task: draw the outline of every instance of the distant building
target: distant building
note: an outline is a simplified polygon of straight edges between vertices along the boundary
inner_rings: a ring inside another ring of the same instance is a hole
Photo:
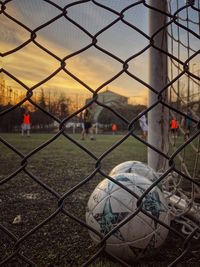
[[[121,95],[109,90],[107,90],[98,94],[98,102],[99,102],[113,108],[116,107],[128,105],[128,97]],[[104,108],[104,107],[101,106],[96,104],[93,104],[94,120],[95,121],[97,122],[100,114]],[[92,99],[90,98],[91,99],[86,99],[86,103],[87,103]]]

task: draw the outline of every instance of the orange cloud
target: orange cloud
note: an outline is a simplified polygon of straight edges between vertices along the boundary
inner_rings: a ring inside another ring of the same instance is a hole
[[[31,87],[35,85],[53,73],[56,69],[60,67],[60,63],[56,59],[49,55],[41,49],[37,47],[34,43],[30,43],[25,47],[14,53],[3,58],[2,64],[5,69],[28,86]],[[66,61],[66,68],[94,90],[118,73],[122,69],[122,65],[113,59],[93,47],[92,48],[73,57]],[[121,94],[128,96],[136,96],[135,100],[140,99],[140,101],[144,103],[147,92],[143,85],[126,75],[124,74],[108,85],[109,89]],[[7,51],[26,41],[29,38],[30,34],[14,23],[5,18],[3,21],[4,36],[1,40],[1,52]],[[44,88],[54,88],[65,92],[69,94],[78,93],[88,94],[88,91],[80,84],[66,74],[65,72],[62,71],[42,86]],[[58,55],[69,55],[72,51],[46,38],[42,34],[38,34],[38,38],[35,39],[56,54],[58,50]],[[146,65],[139,59],[135,59],[134,63],[130,63],[130,71],[136,71],[135,75],[143,74],[142,78],[146,78],[148,74]],[[11,86],[20,88],[16,84],[9,80]],[[19,11],[16,16],[20,17]],[[13,13],[18,11],[13,9]]]

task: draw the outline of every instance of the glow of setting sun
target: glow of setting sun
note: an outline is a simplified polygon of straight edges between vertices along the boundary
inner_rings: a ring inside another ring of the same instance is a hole
[[[61,91],[70,97],[74,94],[80,94],[83,98],[87,98],[90,93],[85,86],[84,86],[62,70],[48,81],[38,86],[37,85],[43,81],[58,69],[60,68],[60,62],[51,55],[44,51],[32,42],[21,49],[4,57],[1,62],[3,68],[30,88],[35,86],[37,92],[41,87],[46,90],[49,89]],[[66,69],[73,75],[74,75],[93,90],[96,90],[122,70],[123,65],[97,49],[93,47],[81,53],[66,60]],[[146,104],[148,90],[141,84],[137,82],[126,74],[123,74],[110,83],[106,84],[100,91],[104,91],[107,87],[112,91],[131,98],[130,102],[137,103]],[[22,44],[30,38],[30,33],[3,15],[2,26],[1,51],[4,53]],[[65,35],[65,31],[60,33],[60,38],[54,39],[55,29],[54,27],[47,33],[38,31],[36,41],[61,59],[74,52],[73,47],[73,41],[70,49],[67,44],[63,45],[62,34]],[[135,75],[140,76],[141,79],[147,80],[148,75],[147,64],[143,64],[147,59],[146,55],[143,59],[137,58],[130,63],[130,70],[133,70]],[[7,12],[23,23],[26,18],[24,9],[20,9],[18,5],[7,4]],[[15,90],[22,90],[22,87],[4,74],[7,86],[11,86]],[[80,33],[72,32],[82,39],[74,41],[75,48],[80,41],[88,42]],[[64,20],[58,22],[61,28],[70,23]],[[123,49],[115,47],[120,55]],[[103,20],[99,17],[98,24]],[[85,8],[85,13],[89,12]],[[49,14],[49,18],[54,15]],[[37,15],[39,21],[39,13]],[[108,42],[108,50],[110,45]]]

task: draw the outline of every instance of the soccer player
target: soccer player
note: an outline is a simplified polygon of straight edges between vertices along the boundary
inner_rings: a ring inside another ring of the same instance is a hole
[[[172,118],[170,124],[171,132],[173,137],[176,138],[178,137],[178,127],[179,129],[178,121],[174,118]]]
[[[186,117],[184,117],[183,122],[183,128],[185,129],[184,138],[185,142],[190,136],[190,133],[192,124],[192,120],[190,118]],[[188,107],[187,111],[187,115],[192,118],[192,113],[189,109]]]
[[[139,123],[139,124],[142,130],[142,138],[145,140],[147,140],[148,128],[148,126],[146,121],[146,117],[144,114],[141,118],[140,116]]]
[[[113,136],[117,131],[117,126],[114,122],[112,125],[112,127],[111,125]]]
[[[94,135],[94,131],[92,121],[93,114],[92,113],[92,106],[89,106],[85,111],[83,120],[84,124],[84,129],[82,131],[82,135],[81,139],[84,140],[87,134],[90,134],[91,135],[90,139],[93,140],[95,140]]]
[[[23,116],[22,131],[22,136],[24,136],[24,132],[26,131],[27,132],[27,136],[30,136],[31,123],[30,120],[30,115],[28,110],[26,110]]]

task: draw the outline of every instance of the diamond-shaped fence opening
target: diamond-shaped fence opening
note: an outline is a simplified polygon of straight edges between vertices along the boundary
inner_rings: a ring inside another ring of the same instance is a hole
[[[179,263],[195,264],[200,262],[199,254],[200,220],[199,212],[200,184],[199,150],[200,146],[200,77],[199,54],[200,22],[200,1],[163,0],[141,1],[127,0],[119,1],[109,0],[53,1],[47,0],[27,1],[0,0],[1,33],[0,108],[1,151],[0,188],[0,266],[137,266],[175,266]],[[104,135],[104,141],[85,142],[76,138],[76,132],[79,126],[79,133],[83,122],[82,116],[91,106],[97,111],[95,119],[95,129],[97,133],[109,128],[112,120],[121,125],[122,135]],[[154,179],[150,181],[141,179],[138,186],[131,174],[109,175],[110,170],[121,162],[132,160],[147,162],[156,171]],[[109,85],[119,93],[123,83],[124,88],[136,87],[140,95],[138,103],[148,90],[149,96],[148,106],[141,104],[137,113],[122,94],[117,102],[112,99],[113,93],[108,89]],[[34,115],[32,131],[39,132],[44,131],[50,135],[42,134],[26,139],[15,134],[8,135],[2,132],[19,131],[20,116],[27,105]],[[144,118],[148,116],[148,128],[142,137],[138,134],[138,124],[146,123]],[[66,99],[65,92],[74,97],[73,104],[70,97]],[[149,258],[144,256],[148,252],[156,252]],[[114,205],[118,206],[123,212],[115,212]],[[91,199],[95,204],[87,203],[92,192]],[[127,112],[124,111],[122,103],[126,103]],[[165,207],[164,197],[169,206]],[[58,89],[63,93],[57,96]],[[76,93],[77,87],[82,93]],[[170,212],[166,216],[166,208]],[[86,209],[88,216],[85,220]],[[64,88],[65,83],[70,86]],[[6,85],[5,79],[10,85]]]

